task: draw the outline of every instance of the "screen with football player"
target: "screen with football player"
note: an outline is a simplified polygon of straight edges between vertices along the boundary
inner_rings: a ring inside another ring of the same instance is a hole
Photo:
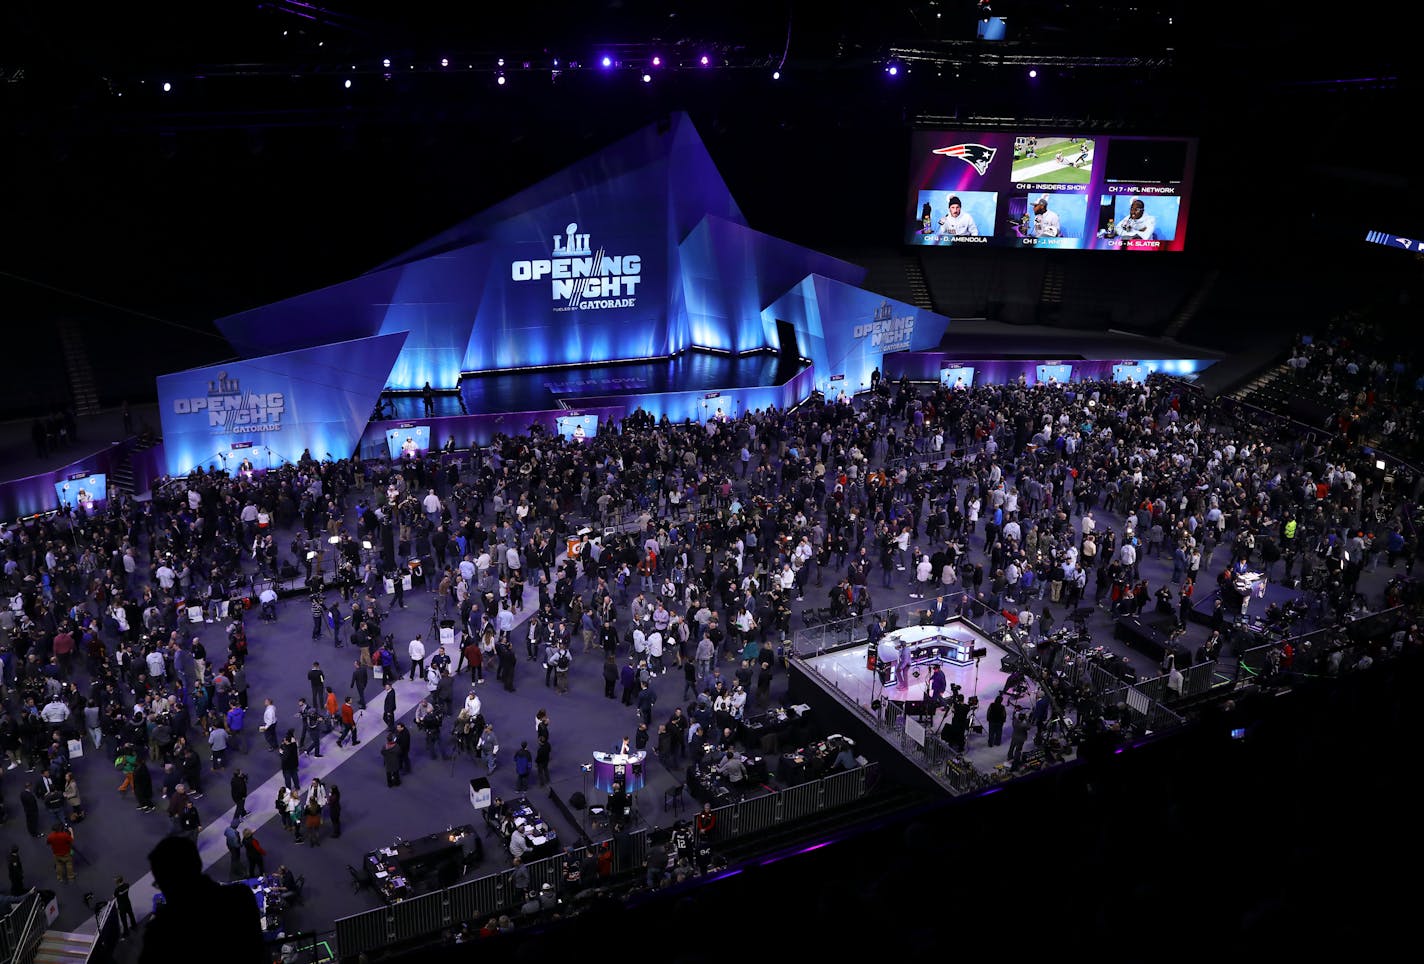
[[[1135,194],[1105,194],[1098,201],[1098,229],[1095,233],[1092,245],[1093,249],[1124,250],[1156,250],[1176,238],[1181,199],[1176,197],[1142,196]]]
[[[402,427],[386,430],[386,436],[391,459],[413,458],[423,455],[428,451],[430,444],[430,426],[409,424]]]
[[[921,191],[918,198],[921,238],[922,244],[988,243],[988,238],[995,233],[995,214],[997,206],[997,195],[991,192],[943,192]]]
[[[579,441],[593,438],[597,435],[598,425],[598,415],[568,415],[556,417],[556,426],[558,434],[564,438]]]
[[[55,483],[56,494],[61,508],[72,511],[82,510],[86,515],[92,515],[97,511],[103,511],[107,502],[107,475],[103,473],[73,475],[62,482]]]
[[[1150,372],[1148,366],[1137,363],[1121,363],[1112,365],[1112,377],[1114,382],[1135,382],[1140,383],[1145,382]]]
[[[949,367],[941,369],[940,381],[942,385],[951,389],[967,389],[973,386],[975,367],[960,366],[962,367]]]
[[[906,243],[925,247],[972,243],[1001,247],[1149,251],[1183,251],[1198,145],[1195,138],[1145,138],[1028,130],[962,131],[923,130],[912,134]]]

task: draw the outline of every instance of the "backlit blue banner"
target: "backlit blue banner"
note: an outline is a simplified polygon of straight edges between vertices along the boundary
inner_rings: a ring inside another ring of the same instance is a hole
[[[400,332],[159,376],[157,382],[168,474],[183,475],[198,467],[224,469],[233,458],[233,444],[252,443],[241,452],[258,468],[276,467],[284,461],[297,461],[306,451],[317,460],[346,458],[353,452],[407,336]]]
[[[667,354],[667,269],[669,246],[665,227],[655,213],[639,205],[590,204],[585,196],[578,204],[562,204],[542,219],[543,227],[526,227],[527,232],[543,235],[539,242],[497,245],[463,361],[464,371],[484,371],[521,367],[597,362]],[[592,220],[567,213],[575,208],[599,207],[619,215]]]

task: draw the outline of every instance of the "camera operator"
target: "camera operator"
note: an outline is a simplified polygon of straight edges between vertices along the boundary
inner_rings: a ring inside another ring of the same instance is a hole
[[[433,759],[438,755],[441,760],[448,758],[442,742],[443,716],[430,698],[426,696],[417,707],[415,722],[425,735],[427,754]]]

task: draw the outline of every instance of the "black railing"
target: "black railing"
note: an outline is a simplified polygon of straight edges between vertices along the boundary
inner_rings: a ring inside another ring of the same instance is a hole
[[[514,881],[513,867],[453,886],[335,921],[336,952],[344,962],[393,945],[416,945],[453,926],[468,922],[477,924],[493,916],[515,913],[527,895]],[[711,839],[718,844],[774,830],[783,830],[797,821],[860,800],[876,786],[877,764],[873,764],[714,809],[716,820]],[[630,883],[645,872],[651,827],[629,833],[630,847],[616,855],[612,875],[607,879],[583,883],[584,889]],[[528,873],[528,886],[537,892],[546,882],[561,891],[566,860],[582,861],[592,848],[574,848],[570,852],[522,865],[521,870]],[[524,919],[523,924],[537,923],[536,919]]]

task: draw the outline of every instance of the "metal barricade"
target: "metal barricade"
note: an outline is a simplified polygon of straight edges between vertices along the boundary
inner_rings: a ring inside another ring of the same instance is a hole
[[[946,587],[937,582],[931,582],[925,598],[896,606],[866,611],[863,615],[827,621],[798,630],[793,636],[792,648],[794,655],[806,657],[817,655],[839,646],[865,641],[872,617],[879,617],[882,626],[889,632],[892,616],[895,629],[921,624],[923,613],[932,612],[938,598],[942,596],[949,605],[957,608],[963,589]]]
[[[448,927],[516,910],[525,896],[513,885],[513,869],[504,869],[478,879],[458,884],[450,888],[336,920],[334,938],[338,955],[346,960],[395,944],[426,938]],[[714,809],[716,820],[712,842],[724,842],[772,830],[831,808],[848,805],[864,797],[874,785],[874,764]],[[617,856],[614,877],[639,875],[647,860],[650,831],[644,827],[627,836],[631,846]],[[531,887],[537,889],[546,881],[560,890],[565,859],[581,860],[585,853],[582,849],[567,857],[562,853],[527,865]],[[0,924],[0,943],[6,940],[4,927]]]
[[[338,953],[344,958],[353,958],[361,954],[387,946],[395,941],[390,924],[390,912],[386,907],[373,910],[335,920],[336,942]]]
[[[86,957],[86,964],[106,964],[111,959],[112,953],[121,936],[120,922],[115,902],[111,900],[102,905],[96,917],[96,938]]]

